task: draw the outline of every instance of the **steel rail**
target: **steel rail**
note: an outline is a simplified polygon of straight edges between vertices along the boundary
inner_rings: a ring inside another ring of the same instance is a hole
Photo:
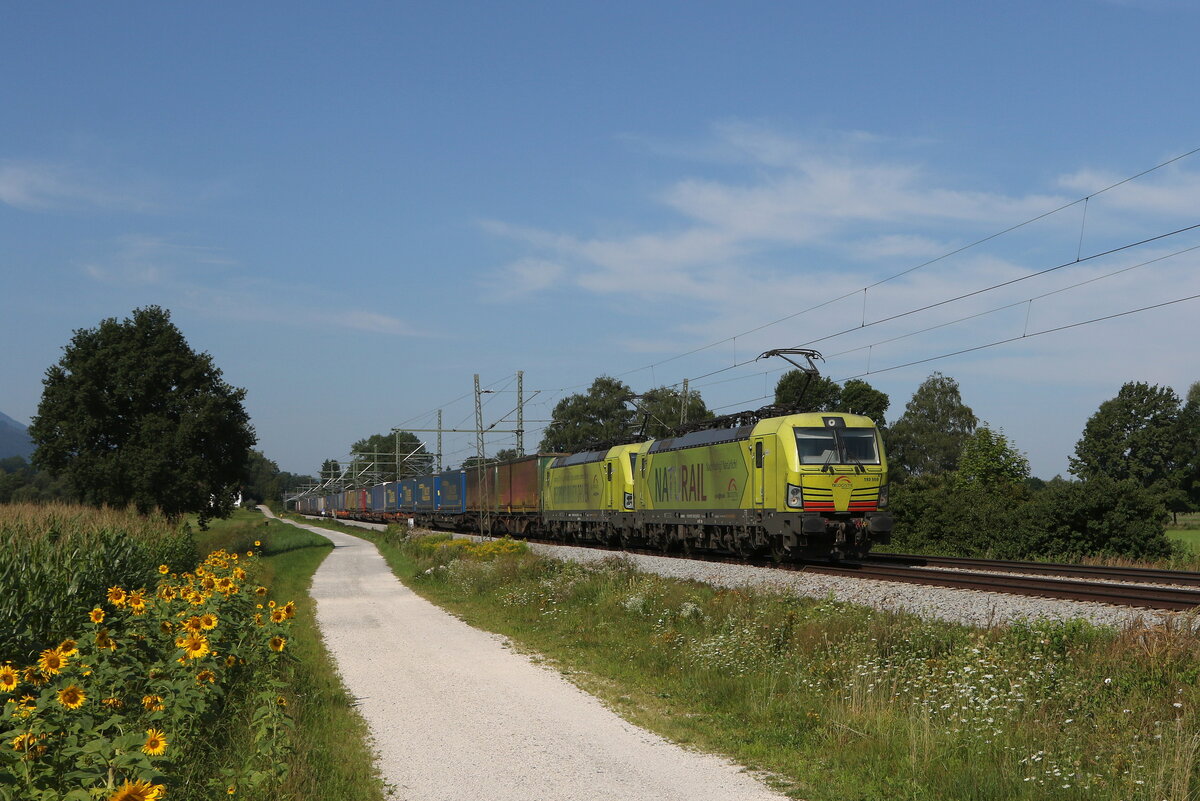
[[[903,554],[873,554],[864,559],[864,563],[889,563],[915,567],[944,567],[960,569],[967,568],[1013,573],[1052,575],[1103,580],[1165,584],[1200,587],[1200,572],[1148,568],[1101,566],[1060,563],[1047,563],[1006,560],[992,560],[976,558],[928,556]]]

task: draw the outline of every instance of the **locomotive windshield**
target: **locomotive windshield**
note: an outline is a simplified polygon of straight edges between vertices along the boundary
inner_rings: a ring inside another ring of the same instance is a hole
[[[870,428],[812,428],[795,428],[799,456],[801,465],[852,464],[880,464],[879,452],[876,443],[875,430]]]

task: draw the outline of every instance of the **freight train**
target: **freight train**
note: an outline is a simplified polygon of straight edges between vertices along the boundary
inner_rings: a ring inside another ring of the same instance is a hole
[[[504,535],[688,552],[707,550],[747,556],[769,553],[775,558],[837,559],[863,557],[874,543],[887,544],[892,528],[888,502],[887,465],[879,432],[870,417],[839,413],[773,414],[762,411],[725,417],[679,436],[619,444],[571,454],[544,454],[381,484],[373,487],[298,498],[295,505],[299,513],[380,522],[411,520],[418,526],[498,536]]]

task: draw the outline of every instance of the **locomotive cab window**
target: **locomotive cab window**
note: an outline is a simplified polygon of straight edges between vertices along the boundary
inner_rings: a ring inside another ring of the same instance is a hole
[[[800,465],[852,464],[880,464],[875,430],[870,428],[806,428],[795,428]]]

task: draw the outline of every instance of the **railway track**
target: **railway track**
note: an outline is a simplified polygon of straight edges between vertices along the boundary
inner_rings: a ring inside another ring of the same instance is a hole
[[[1038,597],[1170,611],[1190,611],[1200,608],[1200,573],[1136,568],[1120,568],[906,555],[873,555],[870,562],[840,564],[812,563],[775,563],[770,557],[743,557],[720,554],[669,554],[676,558],[754,566],[826,575]],[[593,543],[563,543],[552,540],[531,539],[527,541],[550,545],[564,545],[656,556],[668,555],[653,549],[627,549]],[[1152,586],[1144,582],[1176,584],[1170,587]],[[928,567],[949,568],[940,570],[922,569]]]
[[[941,557],[901,554],[872,554],[868,557],[871,564],[895,564],[913,567],[939,567],[1011,573],[1049,575],[1111,581],[1169,584],[1180,586],[1200,586],[1200,573],[1196,572],[1146,568],[1095,566],[1059,563],[1044,563],[1004,560],[992,560],[973,558]]]

